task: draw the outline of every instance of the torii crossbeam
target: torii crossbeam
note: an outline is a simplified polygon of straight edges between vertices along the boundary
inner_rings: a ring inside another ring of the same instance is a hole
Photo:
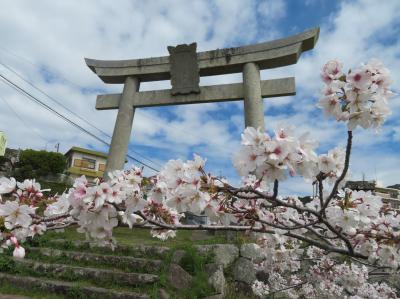
[[[221,49],[196,53],[196,44],[168,47],[171,56],[141,59],[110,61],[89,59],[85,58],[86,64],[103,82],[113,84],[124,84],[122,94],[97,95],[96,109],[100,110],[113,109],[118,109],[117,117],[106,167],[106,174],[117,169],[123,169],[131,132],[135,108],[158,106],[244,100],[245,126],[259,127],[264,128],[263,98],[295,95],[295,81],[294,77],[260,81],[260,70],[296,64],[302,52],[313,49],[318,39],[319,28],[315,28],[287,38],[241,47]],[[199,80],[200,76],[227,74],[242,72],[243,76],[243,83],[208,86],[199,86]],[[171,80],[172,89],[139,92],[139,83],[158,80]]]

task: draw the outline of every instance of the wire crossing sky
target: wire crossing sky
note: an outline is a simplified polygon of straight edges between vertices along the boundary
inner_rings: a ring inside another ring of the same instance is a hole
[[[0,74],[0,79],[12,88],[19,92],[23,95],[27,97],[28,99],[32,100],[44,108],[48,111],[56,115],[56,116],[70,124],[79,130],[92,137],[101,143],[109,147],[109,143],[105,141],[96,135],[87,130],[64,115],[60,113],[48,105],[44,103],[39,99],[16,84],[5,77],[4,75]],[[160,171],[156,169],[137,159],[133,157],[128,153],[127,156],[134,161],[144,166],[153,171],[157,172]],[[22,118],[18,116],[15,110],[10,107],[20,120]],[[39,136],[43,139],[43,138],[40,134]],[[5,103],[8,104],[8,102]]]
[[[320,110],[316,108],[322,86],[319,76],[320,69],[327,60],[336,59],[343,61],[346,70],[375,57],[381,60],[392,72],[394,91],[400,92],[400,33],[400,2],[396,0],[378,1],[369,0],[347,1],[324,1],[318,0],[296,1],[283,0],[265,1],[239,0],[191,1],[137,1],[123,0],[113,3],[106,1],[5,1],[0,13],[0,61],[18,74],[2,71],[8,78],[51,107],[55,107],[54,98],[63,106],[56,106],[72,120],[104,137],[112,133],[116,115],[116,111],[95,111],[96,94],[122,92],[122,86],[102,83],[85,65],[84,57],[103,59],[129,59],[169,55],[166,47],[184,43],[198,42],[198,52],[208,50],[252,44],[289,36],[317,26],[321,28],[320,38],[315,49],[303,55],[298,64],[281,69],[262,71],[262,80],[295,76],[297,95],[285,98],[265,99],[265,121],[267,129],[272,131],[279,123],[293,124],[300,133],[308,131],[320,143],[319,154],[337,145],[345,145],[346,126],[324,118]],[[232,155],[238,150],[244,125],[242,102],[219,103],[136,109],[130,147],[134,156],[158,169],[168,159],[189,159],[195,153],[207,158],[207,170],[215,174],[221,174],[234,181],[239,180],[231,162]],[[9,147],[43,149],[46,142],[50,148],[60,141],[60,151],[64,152],[72,146],[80,146],[107,152],[107,146],[96,140],[40,107],[4,84],[0,84],[0,94],[25,121],[26,125],[4,104],[0,107],[0,129],[6,133]],[[379,135],[356,129],[351,167],[353,179],[375,179],[385,186],[400,182],[400,111],[399,97],[395,97],[389,102],[393,112]],[[231,75],[202,78],[200,85],[209,85],[242,82],[241,73]],[[282,192],[310,194],[313,190],[300,179],[295,178],[283,186]],[[170,82],[163,81],[154,83],[141,83],[141,90],[170,88]],[[145,161],[144,156],[154,162]]]
[[[110,135],[88,121],[83,117],[79,115],[78,114],[67,107],[62,103],[41,89],[36,86],[31,82],[25,78],[20,74],[16,71],[10,67],[0,62],[0,66],[1,65],[8,70],[18,77],[20,79],[49,99],[54,102],[61,107],[84,123],[95,129],[106,137],[111,138],[111,135]],[[155,162],[141,154],[131,149],[130,151],[136,154],[147,161],[148,161],[155,164],[159,166],[161,166],[159,163]],[[135,161],[141,163],[141,161],[140,161],[135,158],[131,158]],[[104,144],[108,144],[107,142]],[[128,157],[130,156],[129,154]]]

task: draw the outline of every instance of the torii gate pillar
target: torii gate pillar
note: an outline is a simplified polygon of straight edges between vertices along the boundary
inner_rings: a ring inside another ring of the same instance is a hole
[[[140,83],[136,77],[130,76],[126,78],[119,106],[115,125],[106,165],[105,178],[108,178],[108,173],[118,169],[123,169],[128,148],[132,128],[135,109],[133,103],[134,95],[138,92]]]
[[[245,63],[243,70],[243,77],[244,99],[245,126],[245,127],[249,127],[260,128],[265,131],[264,116],[264,112],[263,101],[261,93],[261,88],[260,71],[258,65],[255,63]]]

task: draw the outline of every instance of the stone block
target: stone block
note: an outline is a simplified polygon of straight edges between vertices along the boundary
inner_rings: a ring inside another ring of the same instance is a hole
[[[223,265],[224,269],[226,268],[236,260],[239,256],[239,250],[237,246],[230,244],[217,244],[213,245],[198,245],[194,247],[199,251],[200,254],[204,254],[213,253],[215,257],[214,262],[215,260],[215,263]]]
[[[205,264],[205,270],[208,275],[208,281],[211,286],[215,289],[215,291],[223,295],[225,294],[226,282],[226,281],[223,270],[223,266],[215,263]]]
[[[260,246],[254,243],[251,243],[247,244],[243,244],[240,249],[240,256],[251,260],[256,263],[258,263],[262,262],[265,258],[264,252],[263,251],[260,247]]]
[[[184,289],[186,289],[190,287],[193,279],[191,275],[184,270],[183,268],[176,264],[172,263],[169,268],[169,272],[168,277],[169,283],[175,288],[179,290]]]
[[[235,262],[235,263],[233,267],[233,276],[235,281],[243,282],[251,286],[256,279],[256,271],[252,262],[248,259],[241,257]]]

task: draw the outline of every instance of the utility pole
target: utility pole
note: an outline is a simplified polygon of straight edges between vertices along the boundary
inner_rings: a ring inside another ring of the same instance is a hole
[[[56,148],[56,152],[59,153],[59,149],[60,143],[58,143],[60,142],[56,143],[55,148]]]

